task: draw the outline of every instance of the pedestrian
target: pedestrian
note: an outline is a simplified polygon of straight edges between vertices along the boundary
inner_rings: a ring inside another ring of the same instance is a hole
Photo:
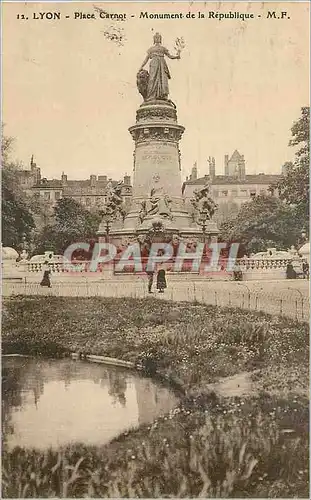
[[[302,267],[303,273],[303,277],[304,279],[308,279],[309,277],[309,264],[307,262],[303,262]]]
[[[160,293],[164,293],[164,289],[167,288],[166,279],[166,274],[164,269],[160,269],[157,274],[157,288],[159,292]]]
[[[148,281],[148,293],[153,293],[152,290],[153,281],[154,277],[154,271],[147,271]]]
[[[292,262],[290,262],[287,264],[286,271],[286,278],[289,279],[296,279],[297,275],[296,271],[294,269]]]
[[[41,280],[40,286],[44,287],[48,287],[51,288],[50,275],[51,272],[49,268],[48,261],[45,261],[43,267],[43,273],[44,271],[42,282]]]
[[[233,277],[234,281],[242,281],[243,279],[243,278],[242,272],[239,265],[237,263],[234,267],[233,273]]]

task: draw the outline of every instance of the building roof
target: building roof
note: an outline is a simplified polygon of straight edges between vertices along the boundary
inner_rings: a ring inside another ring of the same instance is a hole
[[[281,175],[275,174],[254,174],[250,175],[246,175],[244,181],[236,177],[225,176],[219,175],[214,177],[212,181],[208,175],[197,179],[185,181],[185,185],[204,185],[208,181],[212,185],[218,185],[233,184],[237,185],[244,184],[272,184],[277,181],[278,181]]]
[[[111,183],[114,188],[118,182],[110,180],[102,180],[94,179],[91,183],[91,179],[85,180],[67,180],[64,186],[64,191],[67,195],[71,193],[76,194],[84,192],[87,194],[94,193],[105,193],[107,186],[108,182],[112,182]]]
[[[55,179],[43,179],[38,183],[37,183],[32,187],[41,189],[48,188],[62,188],[68,190],[79,190],[87,188],[91,188],[91,179],[83,180],[67,180],[64,184],[61,180]],[[106,188],[108,181],[100,180],[101,181],[95,180],[94,188],[99,188],[103,189]],[[117,185],[117,181],[111,181],[113,186]]]
[[[241,156],[239,152],[237,151],[239,150],[235,150],[232,155],[229,161],[239,161],[241,158]]]
[[[35,184],[32,188],[37,190],[52,189],[57,189],[62,190],[64,196],[79,196],[83,195],[87,196],[94,195],[104,195],[106,194],[108,182],[112,182],[111,183],[114,188],[118,183],[118,181],[95,180],[94,185],[91,185],[91,179],[83,180],[68,180],[64,183],[60,180],[54,179],[50,180],[44,179],[40,182]],[[132,186],[129,184],[124,184],[122,181],[122,188],[128,190]]]
[[[42,179],[41,181],[36,183],[33,187],[33,188],[40,189],[62,188],[62,184],[60,180],[54,179],[46,180],[48,179]]]

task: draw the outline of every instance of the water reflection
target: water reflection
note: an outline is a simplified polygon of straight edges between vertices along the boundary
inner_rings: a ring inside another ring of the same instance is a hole
[[[156,417],[167,412],[175,406],[177,402],[173,394],[167,389],[128,371],[117,368],[66,359],[62,360],[42,360],[24,357],[4,357],[2,363],[2,429],[4,442],[10,447],[18,445],[43,449],[50,446],[54,447],[74,442],[82,442],[86,444],[104,444],[123,431],[137,425],[150,422]]]

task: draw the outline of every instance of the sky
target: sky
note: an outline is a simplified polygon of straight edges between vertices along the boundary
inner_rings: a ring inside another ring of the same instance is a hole
[[[171,74],[170,97],[177,105],[178,121],[186,130],[180,143],[183,177],[189,174],[193,165],[197,161],[199,176],[208,173],[207,157],[214,156],[216,160],[216,174],[224,174],[224,154],[231,155],[235,149],[245,156],[247,173],[279,173],[284,162],[292,159],[294,152],[288,145],[292,123],[299,118],[301,106],[309,105],[309,3],[181,3],[94,3],[110,13],[126,14],[126,21],[113,21],[101,19],[74,19],[74,12],[95,13],[93,3],[3,3],[2,11],[3,39],[2,77],[3,92],[2,121],[5,125],[5,134],[15,138],[13,156],[27,167],[32,153],[45,178],[59,178],[64,171],[70,179],[82,179],[94,174],[120,179],[126,174],[132,175],[134,143],[128,131],[135,122],[135,114],[142,101],[136,87],[136,74],[152,41],[153,34],[158,30],[162,35],[164,44],[173,54],[176,37],[183,37],[186,43],[180,60],[167,60]],[[254,19],[212,19],[207,16],[212,12],[234,12],[254,14]],[[140,12],[152,13],[183,13],[184,19],[140,19]],[[123,29],[124,43],[120,46],[105,37],[105,30]],[[33,15],[49,11],[62,13],[61,20],[33,19]],[[287,11],[286,19],[267,19],[267,10]],[[194,19],[185,18],[187,11],[196,14]],[[205,14],[205,18],[198,18],[198,11]],[[16,19],[23,14],[27,19]]]

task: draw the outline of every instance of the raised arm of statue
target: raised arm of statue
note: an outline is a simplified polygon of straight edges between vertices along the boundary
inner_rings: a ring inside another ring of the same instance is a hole
[[[180,51],[178,51],[177,55],[171,55],[167,49],[166,48],[165,55],[170,59],[180,59]]]

